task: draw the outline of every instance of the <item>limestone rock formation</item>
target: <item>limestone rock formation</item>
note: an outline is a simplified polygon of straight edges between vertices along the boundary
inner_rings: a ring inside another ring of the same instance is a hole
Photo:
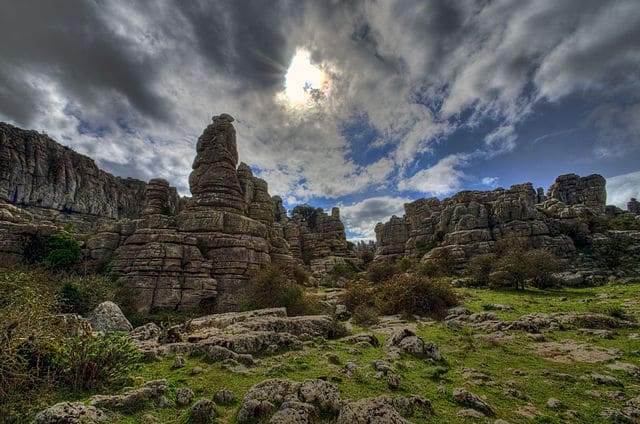
[[[145,204],[146,182],[130,178],[120,178],[99,169],[93,160],[59,144],[45,134],[23,130],[5,123],[0,123],[0,197],[13,204],[36,209],[48,209],[72,213],[114,218],[121,218],[139,215]],[[178,210],[179,200],[176,190],[172,189],[170,202]]]
[[[238,159],[235,132],[231,116],[224,114],[216,117],[199,138],[190,183],[193,196],[187,203],[183,211],[174,216],[161,215],[171,206],[168,200],[168,182],[161,180],[151,180],[147,187],[147,204],[144,210],[144,219],[137,222],[135,230],[122,239],[122,233],[117,231],[101,232],[87,243],[92,247],[105,245],[104,252],[91,248],[92,256],[104,257],[111,247],[118,245],[112,266],[124,287],[138,294],[133,297],[136,311],[148,311],[157,307],[185,309],[199,307],[207,310],[226,311],[238,309],[238,293],[246,284],[252,273],[273,262],[287,263],[292,261],[281,224],[275,223],[274,206],[265,181],[255,177],[248,165],[241,163],[236,170]]]
[[[348,262],[357,262],[354,253],[349,247],[344,226],[340,219],[340,212],[338,207],[332,208],[331,214],[327,214],[320,208],[313,210],[309,209],[311,216],[305,217],[297,214],[290,218],[286,214],[282,205],[282,201],[279,197],[274,200],[274,213],[277,218],[276,224],[280,224],[290,248],[292,256],[299,262],[310,266],[315,276],[319,277],[330,271],[336,264]]]
[[[547,216],[537,208],[536,203],[542,197],[533,187],[531,183],[512,185],[509,189],[498,188],[492,191],[463,191],[441,201],[436,198],[420,199],[405,205],[405,214],[402,218],[392,217],[389,222],[376,226],[377,244],[377,259],[389,257],[395,258],[407,255],[422,257],[427,252],[434,256],[445,249],[460,265],[477,254],[493,252],[498,241],[507,238],[513,238],[526,247],[537,248],[546,248],[564,257],[575,249],[570,237],[553,233],[547,224]]]
[[[596,213],[604,213],[606,201],[606,181],[602,176],[595,174],[590,175],[586,177],[581,177],[575,174],[566,174],[558,177],[554,183],[549,188],[547,197],[556,199],[561,201],[568,205],[584,205],[592,210]]]

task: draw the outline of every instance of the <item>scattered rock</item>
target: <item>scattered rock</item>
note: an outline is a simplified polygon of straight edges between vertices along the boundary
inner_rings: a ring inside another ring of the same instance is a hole
[[[406,328],[394,332],[385,343],[385,348],[398,347],[405,352],[417,357],[422,358],[431,359],[437,361],[443,360],[436,344],[432,342],[426,342],[412,331]]]
[[[336,424],[368,424],[372,423],[381,424],[411,424],[405,419],[393,408],[390,396],[381,396],[376,398],[366,398],[346,403],[340,411]]]
[[[88,406],[80,402],[60,402],[38,413],[34,419],[33,424],[95,424],[109,422],[108,417],[105,412],[93,406]]]
[[[217,406],[213,401],[207,398],[202,398],[192,406],[191,411],[190,418],[194,424],[209,424],[213,418],[214,418],[218,415],[216,410]]]
[[[453,391],[453,397],[456,402],[462,405],[470,407],[479,411],[488,416],[494,416],[495,413],[491,407],[483,400],[477,395],[471,392],[464,388],[454,388]]]
[[[546,404],[547,408],[557,410],[555,409],[560,409],[564,408],[564,404],[559,400],[555,398],[552,397],[547,400]]]
[[[616,378],[612,376],[604,375],[597,373],[592,373],[591,376],[592,380],[598,384],[603,385],[619,386],[620,387],[624,385]]]
[[[107,409],[129,409],[142,407],[147,402],[153,399],[158,399],[167,392],[166,379],[146,382],[142,387],[127,392],[122,395],[95,395],[90,398],[89,403],[94,406]]]
[[[204,370],[203,368],[199,366],[196,366],[192,368],[191,373],[192,375],[196,375],[200,374],[205,371]]]
[[[182,368],[186,366],[186,361],[182,355],[176,355],[172,366],[173,369],[177,369]]]
[[[551,342],[541,343],[531,346],[535,353],[540,356],[556,362],[567,363],[575,362],[598,363],[605,363],[620,358],[623,353],[617,349],[607,349],[588,344],[579,344],[572,340],[563,340],[559,342]]]
[[[388,373],[387,376],[387,384],[390,389],[394,390],[399,388],[401,383],[401,377],[398,375],[394,373]]]
[[[189,404],[195,397],[194,391],[189,388],[180,388],[176,390],[176,404],[180,406],[185,406]]]
[[[329,363],[336,365],[340,365],[341,362],[339,356],[335,354],[331,353],[327,353],[325,356],[327,359]]]
[[[229,390],[220,390],[215,393],[214,398],[215,402],[216,402],[222,405],[227,405],[233,403],[235,400],[235,394],[233,391]]]
[[[460,418],[475,418],[479,419],[485,417],[485,414],[475,409],[464,409],[457,412],[456,416]]]

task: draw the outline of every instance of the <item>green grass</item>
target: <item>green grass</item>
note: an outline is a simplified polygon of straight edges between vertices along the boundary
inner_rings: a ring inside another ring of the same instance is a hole
[[[399,361],[392,362],[395,372],[402,377],[401,387],[391,395],[419,394],[431,400],[436,412],[434,416],[415,415],[407,419],[417,423],[492,423],[495,418],[465,419],[456,417],[456,413],[465,407],[453,403],[452,388],[464,386],[486,399],[496,410],[497,416],[511,423],[565,423],[576,422],[565,415],[566,409],[580,411],[580,422],[607,423],[600,413],[606,407],[622,407],[624,402],[608,399],[600,399],[588,394],[590,390],[605,391],[623,390],[630,398],[640,395],[640,380],[621,371],[609,370],[606,365],[576,362],[560,363],[537,356],[530,347],[537,343],[529,339],[524,331],[508,331],[508,335],[517,336],[514,340],[500,342],[477,339],[469,329],[454,331],[446,328],[443,322],[436,322],[431,325],[417,325],[417,333],[424,338],[437,343],[444,357],[443,363],[431,363],[404,355]],[[216,391],[226,389],[235,391],[237,402],[232,405],[218,407],[221,415],[217,422],[234,422],[242,398],[252,385],[269,378],[287,378],[299,381],[308,378],[323,378],[338,385],[344,399],[354,399],[390,393],[385,380],[377,380],[370,364],[373,359],[386,359],[382,347],[358,348],[359,354],[350,353],[347,349],[355,347],[340,341],[330,341],[279,356],[258,358],[257,364],[250,367],[247,374],[232,373],[219,364],[208,364],[197,358],[187,358],[187,367],[172,370],[173,358],[145,364],[138,375],[144,380],[167,378],[169,389],[168,398],[174,401],[176,388],[191,387],[197,396],[213,398]],[[639,319],[640,305],[637,301],[640,283],[589,288],[571,288],[551,290],[501,291],[465,288],[456,290],[464,296],[463,304],[474,312],[484,312],[483,305],[498,303],[513,306],[514,312],[491,311],[504,320],[511,320],[532,312],[611,311],[623,310],[627,317]],[[613,340],[606,340],[571,329],[545,333],[547,341],[573,340],[605,348],[621,349],[620,361],[640,366],[640,340],[629,339],[629,333],[639,333],[640,329],[616,329]],[[163,423],[185,423],[190,409],[173,407],[160,410],[150,407],[145,410],[115,416],[114,423],[138,423],[144,414],[151,413]],[[624,388],[599,386],[586,377],[593,372],[612,375],[624,383]],[[461,373],[463,368],[471,368],[491,376],[491,380],[471,386]],[[533,421],[514,412],[528,404],[534,405],[542,414]],[[354,378],[349,379],[340,371],[346,361],[353,361],[360,367]],[[564,410],[550,410],[545,406],[549,397],[556,397],[567,406]],[[544,374],[544,371],[574,375],[575,380],[565,381]],[[523,399],[507,396],[504,390],[510,387],[521,392],[527,397]],[[327,352],[335,354],[340,358],[340,365],[331,364],[326,357]],[[205,371],[197,375],[190,375],[194,366],[202,367]],[[64,394],[60,397],[78,399],[78,395]],[[384,343],[385,336],[378,333],[379,342]],[[607,293],[608,298],[596,298],[600,293]]]

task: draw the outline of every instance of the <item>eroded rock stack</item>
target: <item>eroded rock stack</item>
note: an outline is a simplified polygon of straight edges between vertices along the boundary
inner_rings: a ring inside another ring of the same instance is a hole
[[[640,215],[640,202],[638,202],[636,198],[631,198],[629,202],[627,204],[627,208],[628,212],[629,212]]]
[[[331,214],[327,214],[321,209],[316,209],[313,214],[313,218],[307,220],[300,216],[287,217],[282,206],[282,200],[277,198],[274,207],[274,212],[283,228],[284,235],[290,247],[292,256],[298,261],[310,266],[314,274],[319,277],[328,272],[337,264],[347,261],[355,261],[355,255],[349,247],[344,226],[340,219],[340,212],[338,207],[332,208]]]
[[[193,196],[180,213],[174,216],[162,215],[170,205],[167,202],[167,183],[162,180],[150,180],[147,191],[148,202],[144,219],[137,224],[137,228],[115,251],[116,257],[111,268],[119,274],[121,283],[137,295],[133,306],[139,311],[148,311],[157,307],[188,309],[196,307],[207,310],[228,311],[238,309],[239,292],[247,283],[252,274],[270,263],[288,263],[293,262],[281,223],[275,223],[274,206],[265,181],[255,177],[248,165],[241,163],[236,170],[238,158],[233,118],[225,114],[216,117],[199,138],[190,183]],[[115,240],[121,233],[113,232],[107,237],[103,231],[94,240]]]
[[[566,174],[558,177],[554,183],[549,187],[548,194],[548,198],[556,199],[568,205],[583,205],[591,210],[595,213],[604,213],[606,204],[606,180],[601,175],[593,174],[586,177],[581,177],[575,174]]]

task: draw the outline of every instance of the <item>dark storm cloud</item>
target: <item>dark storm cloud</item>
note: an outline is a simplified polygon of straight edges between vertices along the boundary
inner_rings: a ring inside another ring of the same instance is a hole
[[[137,49],[133,41],[115,33],[106,24],[102,13],[104,5],[100,2],[75,0],[43,1],[22,0],[13,2],[5,1],[0,7],[0,27],[2,31],[0,42],[0,73],[14,75],[14,81],[0,80],[0,90],[10,92],[25,81],[16,83],[15,79],[23,78],[28,74],[43,75],[59,84],[69,99],[79,103],[95,104],[113,92],[125,97],[136,110],[153,118],[168,119],[170,115],[162,99],[151,87],[159,64]],[[21,108],[14,108],[15,99],[0,102],[1,112],[23,124],[28,124],[38,109],[32,106],[38,104],[37,93],[34,89],[21,92],[20,101],[26,105]]]
[[[204,0],[187,2],[175,0],[175,6],[187,19],[196,37],[199,52],[206,57],[217,72],[224,72],[244,83],[246,89],[255,89],[272,88],[281,83],[283,74],[293,53],[287,38],[289,28],[295,20],[299,22],[300,14],[295,11],[305,8],[303,2],[276,1],[230,0],[213,2]]]

